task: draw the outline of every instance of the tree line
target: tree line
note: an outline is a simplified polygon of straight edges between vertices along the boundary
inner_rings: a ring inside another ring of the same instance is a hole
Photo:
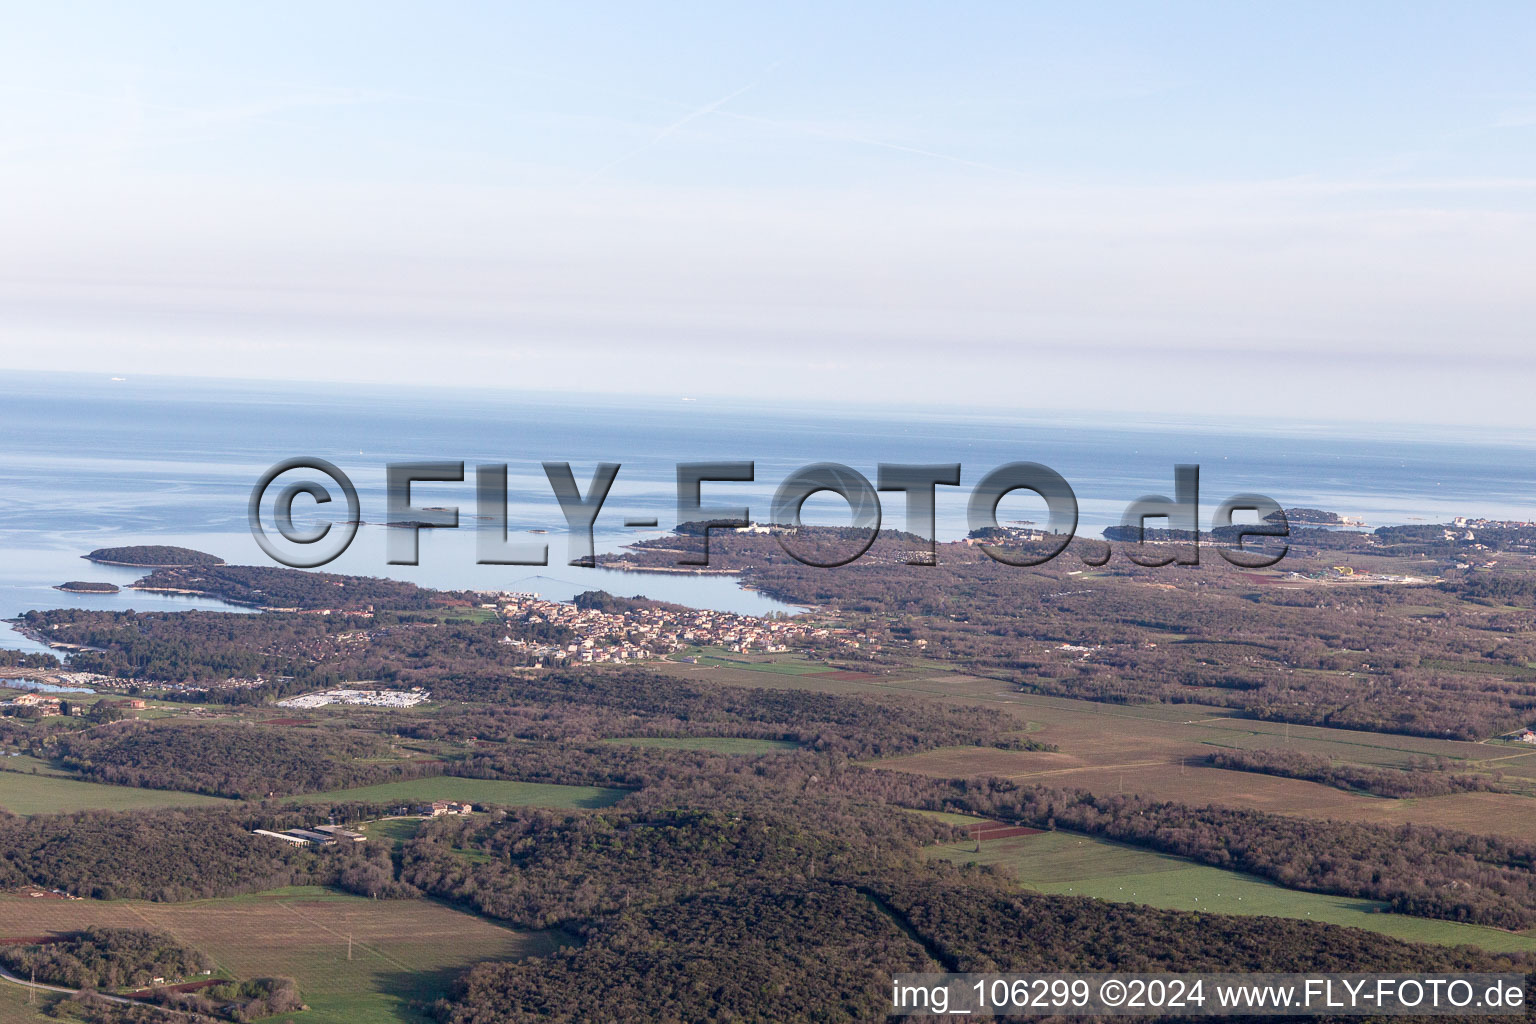
[[[213,963],[207,956],[165,934],[142,929],[89,927],[81,931],[46,943],[0,945],[0,963],[19,976],[69,988],[115,989],[148,987],[156,978],[186,979],[212,968]]]
[[[1218,751],[1208,756],[1205,762],[1213,767],[1299,779],[1350,791],[1359,791],[1390,798],[1430,797],[1462,792],[1497,790],[1497,779],[1479,775],[1428,770],[1405,770],[1336,762],[1328,757],[1296,751],[1266,749],[1260,750],[1231,749]]]

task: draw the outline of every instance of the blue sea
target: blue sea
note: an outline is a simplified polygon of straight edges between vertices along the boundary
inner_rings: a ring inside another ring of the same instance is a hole
[[[1286,507],[1313,506],[1364,519],[1368,526],[1445,521],[1459,515],[1522,520],[1536,517],[1536,442],[1487,432],[1395,425],[1227,422],[1185,416],[1045,415],[1032,410],[814,406],[711,398],[706,391],[653,398],[391,389],[377,387],[11,373],[0,390],[0,618],[46,607],[165,609],[226,608],[216,601],[127,591],[107,596],[67,594],[51,589],[67,579],[131,583],[143,570],[95,565],[79,558],[94,547],[168,543],[213,552],[233,563],[273,564],[250,537],[245,511],[252,486],[269,465],[292,456],[318,456],[339,465],[357,485],[365,522],[351,548],[325,570],[405,579],[434,587],[526,590],[559,599],[593,588],[751,614],[790,609],[723,576],[628,574],[567,566],[564,519],[541,470],[542,461],[569,461],[583,490],[598,461],[623,465],[596,526],[598,550],[611,550],[667,530],[677,521],[675,466],[684,461],[752,460],[756,482],[707,484],[706,504],[750,507],[755,518],[767,521],[773,491],[792,470],[816,461],[845,463],[874,480],[878,463],[962,463],[962,486],[938,490],[939,537],[963,537],[969,487],[1005,461],[1039,461],[1065,476],[1077,494],[1085,536],[1118,522],[1127,503],[1147,493],[1172,493],[1175,463],[1200,465],[1203,523],[1220,499],[1237,492],[1265,493]],[[386,462],[462,460],[469,466],[466,482],[417,484],[411,494],[417,505],[459,506],[461,529],[422,531],[419,566],[387,565],[384,488]],[[509,464],[509,528],[514,538],[550,544],[550,567],[482,566],[475,562],[473,465]],[[1045,521],[1042,503],[1020,492],[1003,500],[999,520]],[[846,523],[846,506],[828,494],[806,503],[806,522]],[[903,497],[884,495],[886,527],[904,527]],[[32,642],[0,628],[0,646],[33,648]],[[658,530],[625,529],[625,517],[658,519]]]

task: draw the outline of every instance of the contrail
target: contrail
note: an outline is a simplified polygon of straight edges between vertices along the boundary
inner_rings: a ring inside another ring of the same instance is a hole
[[[716,111],[730,101],[753,88],[761,82],[761,78],[711,103],[692,111],[661,129],[651,138],[641,145],[605,164],[583,180],[582,185],[590,183],[610,170],[649,149],[686,124],[698,118]]]

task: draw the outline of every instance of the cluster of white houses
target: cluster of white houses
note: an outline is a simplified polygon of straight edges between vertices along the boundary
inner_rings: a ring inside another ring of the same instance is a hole
[[[771,653],[818,645],[855,651],[869,641],[861,631],[820,626],[793,619],[772,619],[711,610],[647,607],[621,612],[606,612],[540,598],[533,594],[503,593],[491,604],[505,621],[532,624],[550,623],[568,628],[578,639],[562,644],[541,643],[506,636],[500,643],[526,651],[547,662],[618,662],[647,659],[696,647],[720,647],[734,652]]]
[[[341,704],[396,708],[410,708],[430,700],[431,692],[418,686],[405,690],[343,688],[302,695],[278,701],[277,705],[284,708],[311,709],[334,704]]]

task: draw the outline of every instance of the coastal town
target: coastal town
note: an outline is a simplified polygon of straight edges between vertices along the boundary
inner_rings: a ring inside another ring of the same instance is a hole
[[[613,663],[660,658],[701,647],[718,647],[734,653],[768,654],[815,647],[842,653],[871,649],[870,637],[862,630],[824,626],[792,618],[768,618],[704,609],[690,609],[677,606],[645,606],[612,612],[544,599],[532,593],[500,592],[481,607],[494,608],[501,621],[537,625],[547,623],[565,627],[577,638],[562,644],[534,642],[506,635],[498,642],[538,658],[537,664]]]
[[[799,651],[846,657],[878,655],[890,643],[920,651],[926,640],[901,641],[871,636],[866,630],[811,621],[803,617],[759,616],[657,603],[617,602],[608,609],[549,599],[528,592],[482,591],[478,608],[494,613],[495,620],[509,627],[496,642],[519,656],[517,661],[536,667],[626,664],[655,660],[694,661],[701,648],[755,656]],[[280,708],[304,710],[333,705],[367,706],[384,709],[406,709],[428,702],[432,695],[423,688],[384,689],[368,680],[341,687],[291,696],[275,702]],[[88,693],[139,692],[143,681],[61,668],[0,670],[0,677],[7,674]],[[322,657],[329,644],[354,652],[397,632],[422,626],[400,624],[344,631],[304,642],[301,652]],[[234,676],[216,682],[159,680],[152,689],[166,697],[195,698],[211,689],[259,689],[286,677]],[[539,640],[526,634],[540,632],[510,626],[554,626],[559,640]],[[34,637],[56,649],[66,647],[41,631]],[[49,700],[38,710],[58,714]]]

